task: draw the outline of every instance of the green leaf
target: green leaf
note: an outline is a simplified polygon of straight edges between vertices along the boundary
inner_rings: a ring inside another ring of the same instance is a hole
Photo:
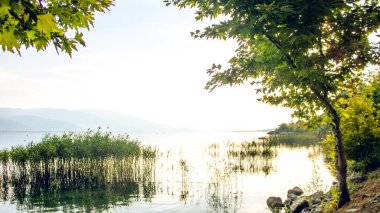
[[[32,41],[36,38],[35,34],[37,33],[34,31],[28,31],[26,32],[28,41]]]
[[[9,5],[2,4],[1,6],[0,4],[0,17],[1,19],[5,19],[6,16],[9,15],[9,10],[11,9]]]
[[[16,50],[18,50],[20,46],[17,39],[14,35],[13,30],[4,30],[0,36],[0,44],[2,47],[3,51],[7,51],[6,50],[11,52],[14,53],[14,50],[12,49],[16,48]]]
[[[75,40],[79,42],[82,46],[85,46],[85,41],[83,39],[83,33],[76,33],[75,36]]]
[[[37,30],[42,33],[45,34],[46,34],[47,37],[50,38],[50,35],[53,31],[58,30],[57,25],[57,24],[54,20],[54,16],[51,14],[45,14],[43,15],[38,15],[37,26]]]

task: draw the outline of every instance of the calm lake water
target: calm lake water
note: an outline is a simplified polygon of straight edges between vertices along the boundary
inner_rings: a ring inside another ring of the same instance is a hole
[[[264,136],[265,132],[220,132],[216,133],[187,133],[165,134],[130,134],[130,138],[136,138],[146,145],[159,147],[160,156],[155,165],[154,174],[143,182],[137,181],[116,189],[103,188],[98,190],[82,189],[39,193],[38,197],[29,191],[27,186],[24,191],[29,193],[20,193],[11,187],[6,190],[1,190],[0,199],[0,212],[109,212],[251,212],[270,212],[266,205],[266,199],[270,196],[279,196],[285,199],[287,190],[295,186],[301,187],[304,191],[309,192],[320,189],[326,190],[334,180],[324,163],[318,146],[290,146],[282,145],[271,148],[271,155],[261,156],[244,156],[231,154],[231,149],[239,147],[242,142],[251,141]],[[41,133],[0,133],[0,148],[8,148],[15,145],[24,145],[31,141],[37,141],[45,134]]]

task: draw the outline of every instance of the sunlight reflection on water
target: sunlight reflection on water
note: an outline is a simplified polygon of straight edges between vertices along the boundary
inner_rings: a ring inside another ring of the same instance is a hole
[[[285,200],[287,190],[297,185],[307,191],[313,180],[315,189],[315,179],[319,188],[326,189],[332,183],[333,179],[327,168],[317,147],[292,147],[278,146],[270,157],[245,157],[228,155],[229,147],[234,143],[239,144],[245,141],[251,141],[265,135],[265,132],[229,132],[207,133],[200,133],[147,134],[130,134],[131,138],[136,138],[146,145],[157,146],[162,154],[156,163],[154,177],[150,188],[146,188],[146,184],[138,183],[139,187],[136,192],[132,192],[128,202],[105,203],[107,212],[269,212],[266,206],[266,199],[270,196],[280,196]],[[2,201],[0,205],[0,211],[15,212],[17,208],[22,211],[35,211],[39,208],[44,208],[44,203],[29,203],[28,208],[17,202]],[[26,137],[22,133],[9,135],[8,141],[5,133],[1,133],[0,142],[2,147],[8,147],[16,141],[25,144],[29,139],[38,140],[38,133]],[[71,204],[66,200],[57,202],[58,207],[52,211],[64,211],[64,207],[58,205]],[[82,199],[69,194],[66,199]],[[79,210],[84,207],[73,206],[74,209]],[[106,195],[113,196],[112,192],[107,192]],[[101,192],[93,191],[95,195]],[[150,193],[145,190],[152,190]]]

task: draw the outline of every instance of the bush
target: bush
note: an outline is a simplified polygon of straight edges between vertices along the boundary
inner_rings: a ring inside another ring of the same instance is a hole
[[[371,98],[364,93],[359,93],[348,99],[346,108],[342,112],[342,126],[343,140],[347,157],[347,158],[364,164],[366,170],[373,170],[379,166],[380,160],[380,141],[380,134],[379,121],[376,114],[376,109]]]
[[[360,170],[365,172],[373,170],[380,166],[380,97],[380,75],[379,73],[369,85],[359,85],[352,91],[347,93],[344,97],[339,99],[339,103],[341,106],[339,112],[341,116],[341,127],[343,138],[343,142],[347,159],[355,161],[352,170]],[[335,152],[334,139],[331,135],[323,141],[323,148],[327,155],[327,160],[334,163]]]

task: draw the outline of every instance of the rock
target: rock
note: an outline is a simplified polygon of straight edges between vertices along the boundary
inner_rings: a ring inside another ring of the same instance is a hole
[[[301,213],[303,209],[307,208],[308,206],[309,208],[309,204],[307,200],[305,199],[297,199],[290,207],[290,212],[293,213]]]
[[[358,173],[353,173],[349,178],[349,180],[353,183],[359,183],[363,182],[367,179],[366,175]]]
[[[292,201],[296,200],[298,197],[297,195],[291,193],[289,194],[288,192],[287,197],[287,199],[290,199]]]
[[[293,202],[293,200],[288,198],[284,201],[283,206],[287,207],[291,207],[290,206]]]
[[[303,194],[302,188],[301,190],[299,187],[295,187],[289,190],[288,191],[287,195],[289,196],[289,194],[293,194],[297,196],[299,196]]]
[[[311,213],[323,213],[322,208],[321,206],[316,206],[316,207],[312,209]]]
[[[282,200],[280,197],[269,197],[266,202],[267,202],[267,206],[271,209],[275,209],[283,207]]]
[[[309,196],[308,196],[310,199],[312,204],[320,204],[322,201],[324,197],[324,193],[321,191],[317,191],[319,192],[316,192],[312,194]]]

